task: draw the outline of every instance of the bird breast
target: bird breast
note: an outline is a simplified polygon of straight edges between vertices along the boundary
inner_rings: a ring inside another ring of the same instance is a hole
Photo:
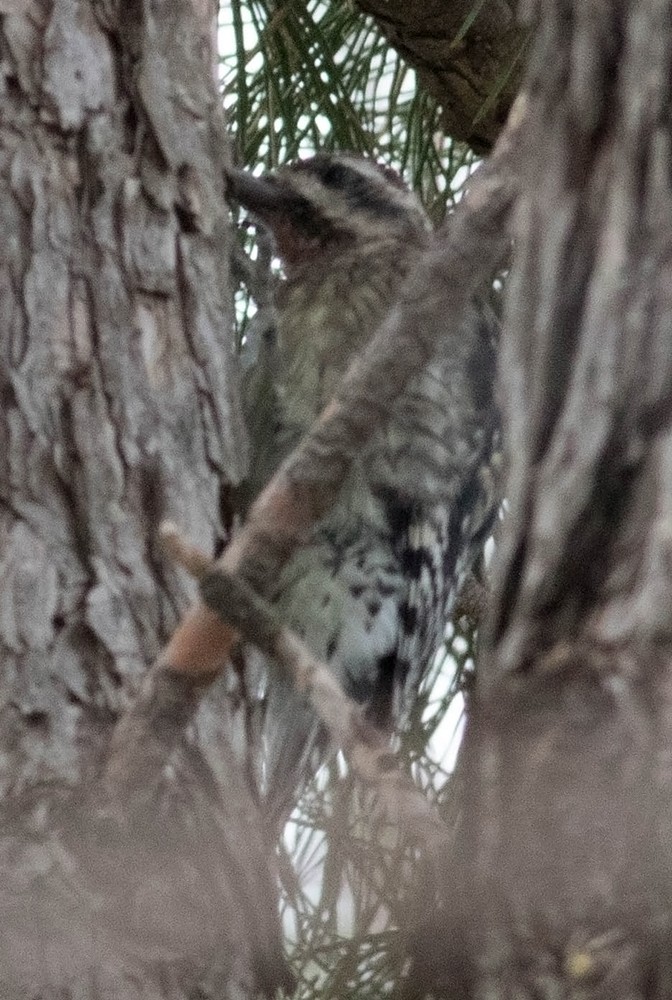
[[[424,234],[418,234],[418,243],[401,246],[398,241],[377,241],[371,244],[323,254],[308,262],[281,286],[278,298],[278,346],[281,369],[279,392],[284,422],[296,431],[305,432],[333,395],[353,358],[371,338],[398,296],[414,255],[424,241]]]

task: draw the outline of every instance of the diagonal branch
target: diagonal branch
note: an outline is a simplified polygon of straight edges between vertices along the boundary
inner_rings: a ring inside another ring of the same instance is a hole
[[[297,688],[304,692],[335,743],[342,749],[356,776],[376,790],[375,810],[396,826],[400,826],[425,845],[444,837],[444,829],[439,817],[422,794],[399,768],[385,735],[366,720],[361,706],[348,697],[325,663],[316,658],[301,639],[280,621],[273,610],[240,576],[227,573],[200,551],[184,542],[173,525],[165,524],[162,529],[164,543],[171,557],[199,580],[201,595],[206,605],[218,614],[224,609],[227,621],[236,627],[245,641],[254,644],[266,654]]]
[[[296,548],[306,540],[314,524],[328,511],[359,450],[387,419],[396,399],[413,377],[428,363],[441,339],[460,329],[460,320],[473,295],[503,260],[509,245],[508,222],[518,188],[513,163],[525,117],[522,97],[515,107],[490,159],[474,174],[469,191],[449,221],[436,235],[428,253],[421,259],[400,300],[360,358],[356,360],[337,393],[305,439],[290,456],[252,507],[247,522],[216,565],[218,572],[230,576],[237,573],[248,588],[243,592],[261,594]],[[134,705],[120,721],[113,738],[106,775],[111,791],[147,779],[152,768],[158,767],[198,704],[200,694],[223,668],[241,629],[225,623],[207,604],[198,603],[186,615],[150,672]]]

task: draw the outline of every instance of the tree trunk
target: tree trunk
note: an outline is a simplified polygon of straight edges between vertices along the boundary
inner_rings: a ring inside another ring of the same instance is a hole
[[[527,122],[518,164],[522,184],[501,365],[510,469],[508,491],[511,513],[465,746],[465,810],[459,864],[445,881],[447,921],[423,955],[425,975],[437,993],[482,998],[650,998],[671,996],[672,784],[670,761],[672,635],[670,545],[672,462],[672,211],[670,98],[672,47],[670,0],[544,0],[527,85]]]
[[[2,101],[0,171],[2,224],[0,361],[0,561],[2,581],[0,600],[0,726],[2,806],[0,832],[0,991],[5,998],[61,989],[60,997],[183,997],[198,984],[203,996],[247,997],[274,986],[285,975],[279,957],[275,894],[258,816],[229,750],[223,685],[210,692],[182,749],[132,820],[96,794],[96,775],[114,723],[192,596],[193,584],[163,561],[155,535],[160,518],[170,517],[211,550],[222,540],[221,486],[239,481],[247,462],[232,339],[229,234],[221,168],[227,149],[219,98],[212,77],[208,19],[203,33],[187,0],[116,5],[80,0],[54,0],[52,7],[8,1],[1,23]]]

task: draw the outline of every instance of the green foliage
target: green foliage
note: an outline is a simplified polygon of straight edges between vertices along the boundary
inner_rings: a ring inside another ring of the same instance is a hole
[[[476,158],[469,148],[446,137],[441,128],[439,110],[434,99],[415,86],[415,74],[385,40],[373,20],[361,14],[351,3],[316,0],[232,0],[222,7],[221,26],[222,47],[221,80],[240,165],[270,169],[317,149],[346,149],[375,157],[397,168],[420,195],[433,221],[438,224],[462,185]]]

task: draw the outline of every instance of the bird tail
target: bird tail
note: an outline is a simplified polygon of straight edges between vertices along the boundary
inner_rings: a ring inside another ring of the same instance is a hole
[[[271,828],[281,830],[296,804],[328,754],[330,743],[326,729],[319,721],[306,698],[281,679],[273,678],[269,683],[265,701],[265,724],[263,753],[262,794],[264,814]]]

